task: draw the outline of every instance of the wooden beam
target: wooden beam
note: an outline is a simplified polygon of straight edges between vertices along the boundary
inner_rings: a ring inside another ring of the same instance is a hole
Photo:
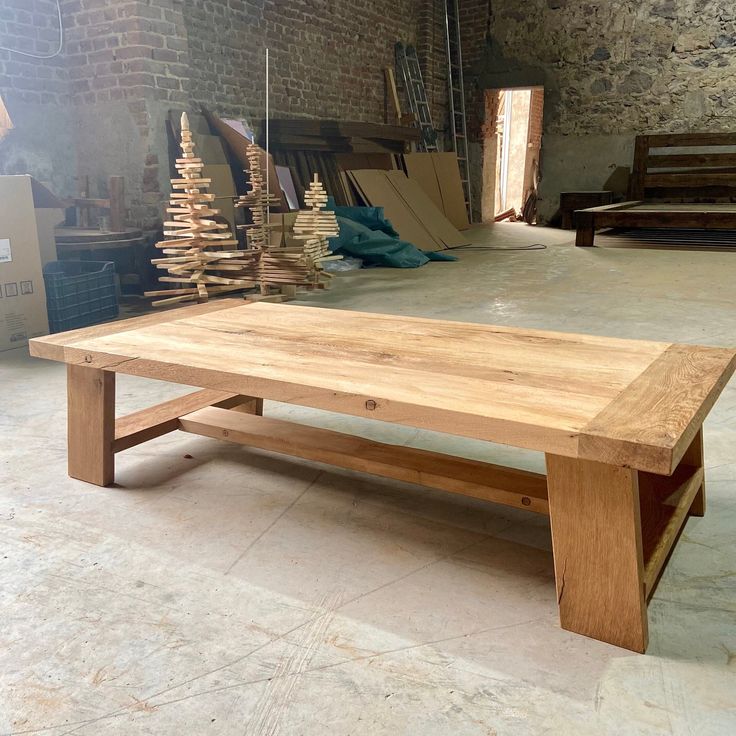
[[[721,145],[736,146],[736,133],[694,133],[690,134],[657,134],[647,136],[649,148],[670,147],[707,146],[717,146]]]
[[[661,475],[672,475],[702,427],[702,423],[734,371],[736,359],[732,350],[695,346],[673,345],[668,348],[580,432],[577,456],[617,465],[625,465]]]
[[[684,168],[701,167],[705,168],[722,167],[729,167],[736,166],[736,153],[698,153],[655,155],[650,153],[647,159],[647,169],[675,168],[680,167]]]
[[[601,463],[548,455],[547,460],[549,503],[556,583],[561,626],[565,629],[635,651],[645,652],[648,641],[647,611],[644,595],[642,541],[637,471]]]
[[[68,473],[71,477],[101,486],[106,486],[114,483],[114,461],[113,444],[115,425],[115,373],[79,365],[67,365],[68,426]]]
[[[205,407],[214,406],[230,408],[258,400],[227,392],[204,389],[156,405],[117,419],[115,426],[115,438],[112,450],[117,453],[173,431],[179,428],[179,417]]]
[[[110,321],[91,326],[45,336],[41,342],[29,343],[29,351],[32,356],[65,362],[65,353],[66,347],[73,345],[76,338],[85,339],[114,335],[122,330],[132,330],[173,321],[181,320],[230,308],[247,304],[248,300],[236,298],[220,298],[200,304],[158,312],[154,312],[122,321]]]
[[[703,469],[681,465],[671,477],[640,473],[639,478],[643,543],[644,574],[645,598],[650,598],[687,520],[691,506],[703,483],[704,474]]]
[[[646,173],[646,163],[649,146],[650,137],[645,135],[635,137],[635,147],[633,164],[629,187],[629,197],[634,200],[643,198],[644,194],[644,180]]]
[[[682,187],[695,188],[713,186],[723,186],[736,187],[736,174],[715,171],[710,173],[677,172],[669,173],[663,172],[655,174],[646,174],[644,178],[644,185],[646,189],[653,188],[659,188]]]
[[[206,408],[181,417],[180,424],[184,431],[358,471],[455,493],[544,514],[548,513],[545,477],[541,475],[413,448],[386,444],[328,430],[309,427],[275,419],[259,417],[215,408]]]
[[[704,470],[703,431],[701,426],[700,431],[696,434],[689,447],[684,454],[681,461],[682,464],[695,468],[700,468]],[[691,516],[704,517],[706,506],[705,491],[705,481],[704,476],[701,485],[693,500],[689,513]]]

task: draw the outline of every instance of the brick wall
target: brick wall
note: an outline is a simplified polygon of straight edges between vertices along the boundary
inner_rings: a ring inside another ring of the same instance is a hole
[[[424,72],[429,75],[428,81],[430,101],[438,112],[445,106],[444,69],[439,67],[435,50],[444,58],[444,30],[437,28],[436,39],[419,39],[419,28],[431,35],[433,12],[439,24],[442,3],[435,0],[336,0],[304,0],[288,3],[272,0],[254,4],[215,2],[211,0],[187,0],[186,22],[191,60],[191,99],[232,115],[244,115],[255,123],[264,116],[264,48],[269,46],[271,62],[271,109],[274,116],[337,118],[384,123],[386,103],[384,67],[394,65],[394,45],[397,40],[417,45]]]
[[[167,144],[164,124],[170,108],[208,106],[218,113],[259,122],[264,113],[264,47],[271,48],[271,103],[273,115],[335,118],[384,122],[386,100],[383,68],[394,63],[394,43],[398,40],[417,45],[437,126],[443,127],[446,98],[443,3],[434,0],[261,0],[254,2],[225,0],[61,0],[66,38],[62,55],[54,60],[34,62],[0,51],[3,76],[0,80],[0,92],[18,126],[0,145],[0,172],[13,169],[31,172],[50,182],[59,193],[69,195],[77,191],[76,175],[90,176],[92,193],[103,194],[109,174],[124,174],[132,223],[147,226],[159,223],[168,187]],[[54,45],[55,0],[3,0],[0,9],[0,44],[19,43],[43,53]]]
[[[65,50],[74,113],[79,174],[89,176],[93,193],[104,193],[109,174],[125,175],[130,221],[136,224],[153,227],[161,218],[161,206],[166,196],[168,175],[167,146],[164,122],[169,108],[188,104],[189,70],[186,30],[180,0],[122,0],[114,4],[104,0],[64,0],[64,21],[67,28]]]
[[[70,111],[68,100],[68,75],[63,55],[48,59],[38,59],[0,49],[0,94],[16,127],[0,143],[0,174],[32,173],[58,190],[66,190],[72,185],[75,173]],[[0,5],[0,46],[43,56],[52,54],[58,49],[59,31],[55,0],[1,0]]]
[[[481,221],[484,208],[482,204],[483,196],[482,187],[483,157],[483,125],[485,113],[484,89],[478,84],[478,65],[482,62],[488,39],[490,16],[490,0],[459,0],[459,11],[466,103],[466,116],[468,139],[469,166],[473,204],[473,221]]]
[[[428,98],[433,123],[440,136],[448,143],[449,129],[448,106],[448,75],[446,47],[445,3],[441,0],[426,0],[420,7],[418,17],[417,52]]]

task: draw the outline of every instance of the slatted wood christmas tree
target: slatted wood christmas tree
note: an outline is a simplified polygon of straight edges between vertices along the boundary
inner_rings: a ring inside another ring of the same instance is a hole
[[[244,259],[248,262],[247,273],[260,287],[262,294],[268,294],[268,285],[265,279],[264,267],[270,242],[270,232],[273,227],[269,222],[268,212],[271,205],[278,203],[278,199],[268,191],[264,184],[261,162],[262,150],[256,144],[248,143],[246,149],[246,156],[248,160],[248,171],[250,191],[245,195],[240,197],[236,204],[237,207],[247,207],[251,214],[251,223],[240,227],[245,228],[248,247]]]
[[[341,258],[330,254],[327,238],[337,236],[339,231],[335,213],[325,209],[328,198],[323,186],[315,173],[308,189],[304,195],[305,204],[309,209],[299,211],[294,226],[295,238],[299,239],[304,241],[303,250],[306,263],[312,274],[313,285],[318,286],[322,279],[331,276],[323,271],[323,262]]]
[[[248,207],[251,213],[252,224],[246,226],[249,249],[244,259],[251,262],[246,274],[257,282],[263,295],[269,294],[271,288],[294,286],[313,288],[324,285],[324,279],[330,275],[322,271],[321,261],[342,257],[329,255],[326,237],[338,234],[338,227],[334,213],[321,210],[327,204],[327,196],[316,176],[305,196],[305,200],[311,209],[298,215],[295,226],[301,222],[299,232],[295,237],[305,242],[287,246],[272,244],[267,214],[269,205],[278,203],[278,199],[265,191],[262,172],[262,149],[250,143],[247,150],[251,191],[239,199],[237,206]]]
[[[247,275],[250,263],[244,250],[222,250],[228,246],[238,245],[238,241],[233,237],[227,224],[218,223],[214,218],[221,213],[213,204],[216,195],[206,192],[212,180],[202,176],[203,161],[194,154],[194,146],[187,116],[184,112],[181,119],[181,141],[182,157],[176,160],[176,166],[181,178],[172,179],[171,205],[167,210],[173,219],[164,222],[164,236],[170,238],[156,244],[167,257],[152,260],[157,268],[168,270],[169,275],[160,278],[161,282],[183,284],[181,288],[145,292],[148,297],[165,297],[152,302],[156,306],[195,300],[203,303],[211,295],[255,286],[254,280]]]

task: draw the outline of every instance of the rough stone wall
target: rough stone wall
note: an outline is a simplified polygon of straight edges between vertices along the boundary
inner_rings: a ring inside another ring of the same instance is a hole
[[[599,189],[617,166],[631,166],[633,138],[636,133],[733,130],[736,126],[736,90],[731,82],[736,68],[736,4],[722,0],[532,0],[523,7],[512,0],[493,0],[492,44],[473,70],[475,82],[486,88],[545,84],[545,114],[540,212],[544,219],[556,210],[560,190]],[[460,0],[472,4],[478,0]]]
[[[524,12],[511,0],[495,0],[494,6],[493,33],[506,57],[543,68],[549,81],[546,132],[571,135],[650,131],[725,130],[736,126],[736,90],[732,83],[736,62],[736,4],[722,0],[644,0],[616,2],[585,2],[566,0],[537,0]]]

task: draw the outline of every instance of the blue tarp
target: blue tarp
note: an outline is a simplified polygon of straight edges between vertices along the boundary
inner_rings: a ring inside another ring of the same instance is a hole
[[[432,260],[439,261],[456,261],[456,257],[440,253],[421,251],[412,244],[401,239],[389,221],[385,217],[382,207],[340,207],[334,205],[334,201],[330,200],[326,208],[335,211],[340,230],[339,236],[329,239],[330,250],[334,252],[346,254],[362,259],[365,266],[381,266],[399,268],[416,268]]]

